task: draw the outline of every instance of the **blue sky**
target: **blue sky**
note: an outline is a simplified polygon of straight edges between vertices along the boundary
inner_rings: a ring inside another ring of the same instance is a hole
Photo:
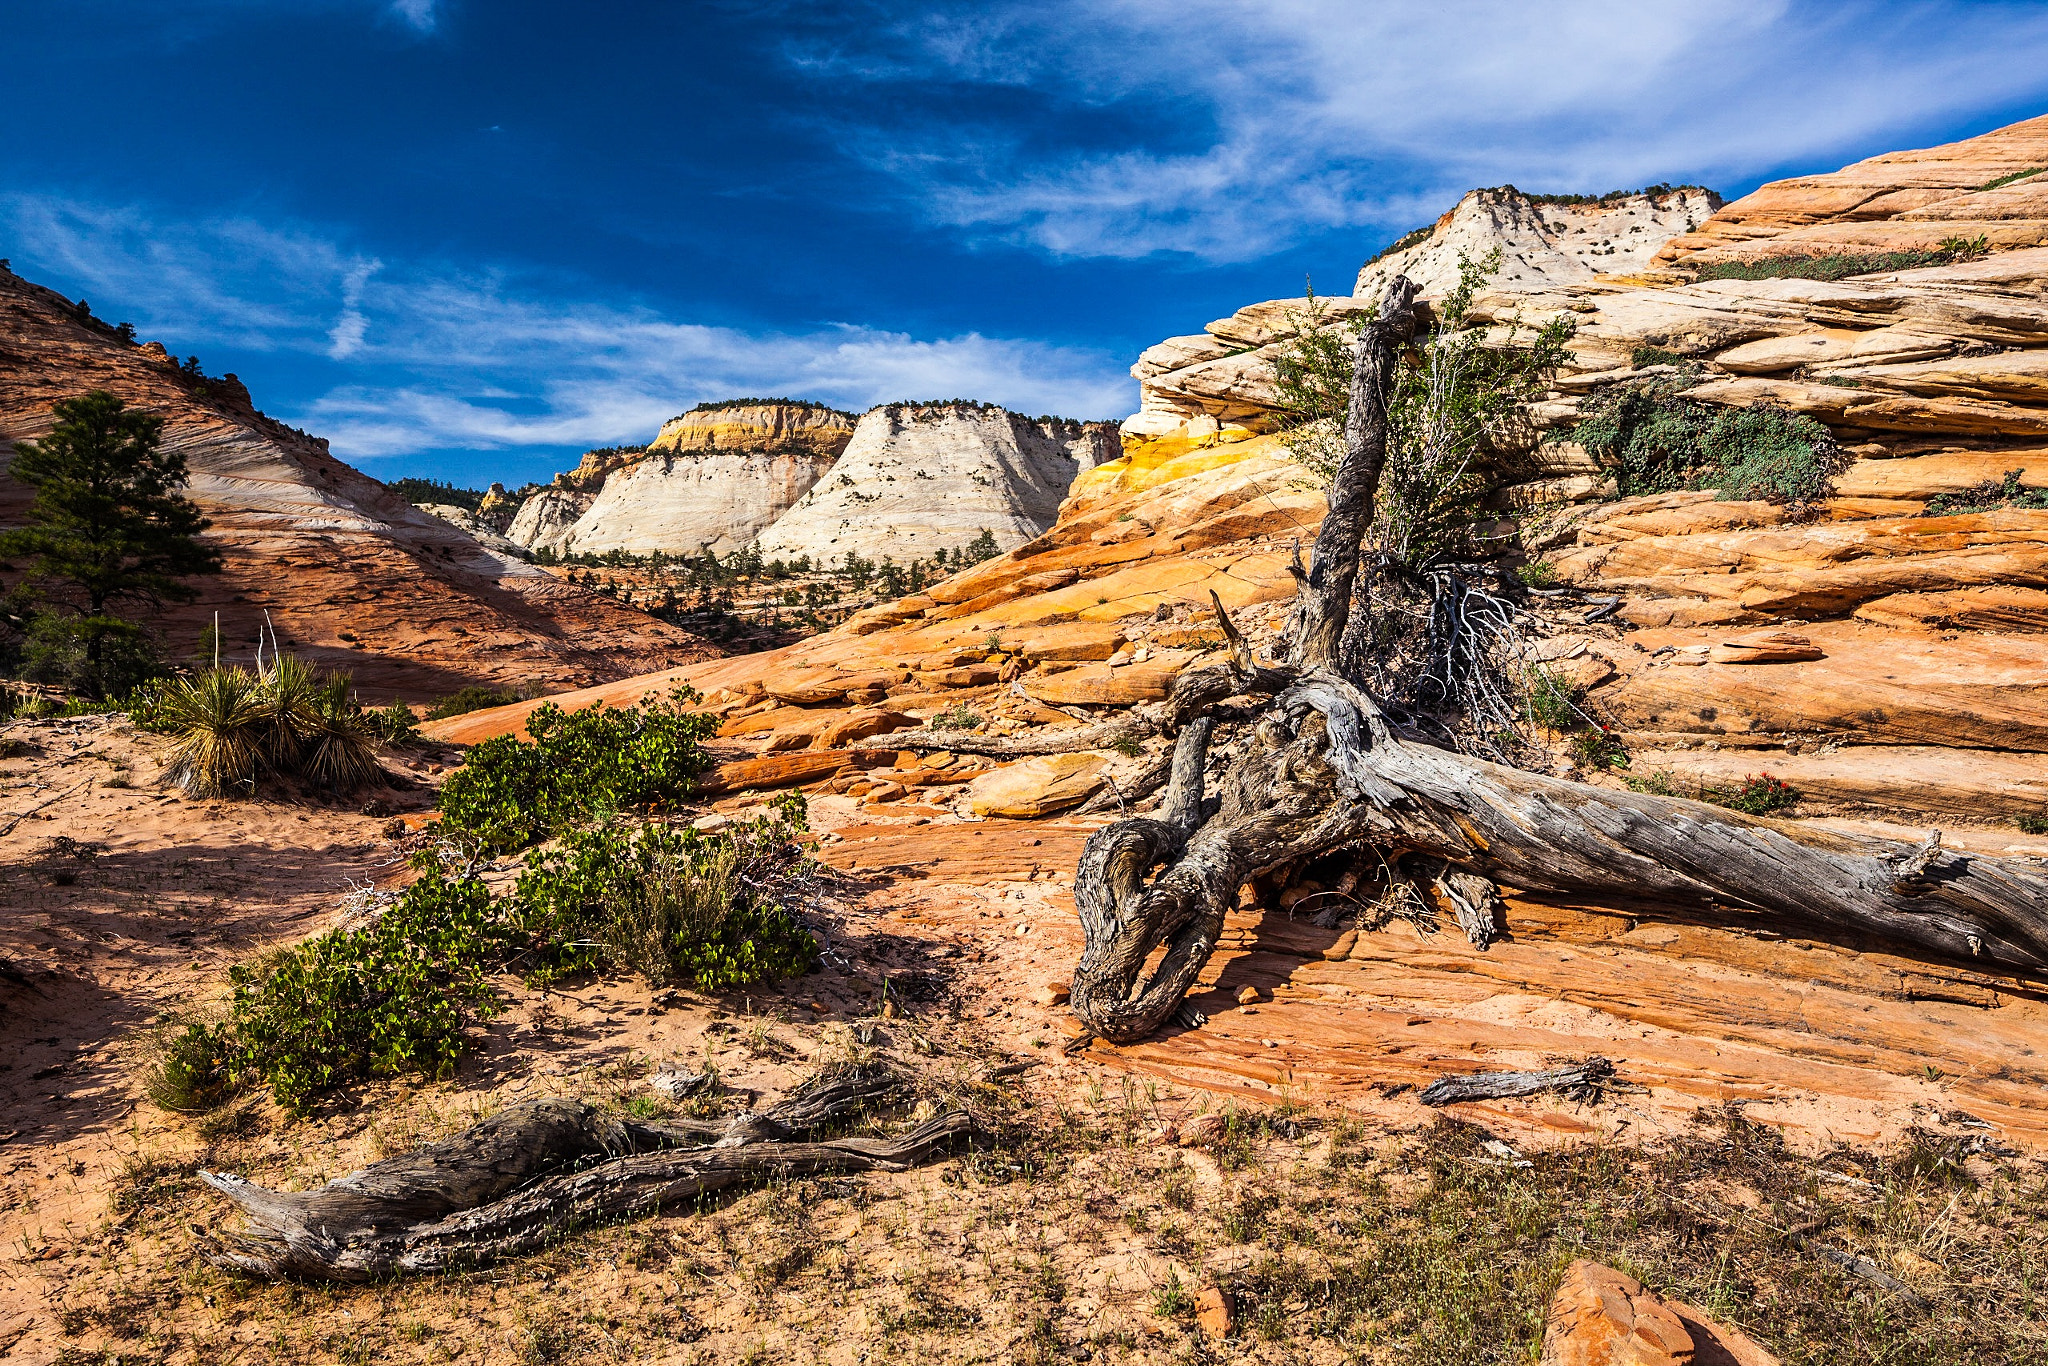
[[[247,382],[266,411],[332,439],[336,452],[383,478],[415,473],[470,483],[544,479],[585,447],[649,438],[660,420],[705,398],[786,393],[859,409],[889,399],[962,396],[1082,417],[1121,417],[1136,405],[1127,365],[1145,345],[1303,284],[1343,293],[1362,258],[1479,185],[1594,192],[1665,180],[1706,183],[1733,197],[1770,178],[1952,139],[2048,110],[2048,4],[1488,3],[1327,0],[1027,0],[1023,3],[538,3],[502,0],[8,0],[0,42],[9,79],[0,129],[0,251],[19,271]]]

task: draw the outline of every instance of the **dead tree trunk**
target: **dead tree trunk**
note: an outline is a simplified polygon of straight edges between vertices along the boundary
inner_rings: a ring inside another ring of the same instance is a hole
[[[1763,910],[1829,929],[1877,934],[1934,953],[2036,972],[2048,966],[2048,876],[2028,863],[1943,851],[1937,834],[1918,847],[1741,815],[1698,802],[1609,790],[1507,768],[1397,735],[1366,690],[1339,672],[1339,654],[1388,439],[1386,396],[1414,323],[1412,286],[1397,278],[1361,339],[1353,379],[1346,445],[1310,568],[1295,567],[1299,598],[1289,626],[1284,667],[1259,664],[1217,608],[1233,646],[1231,663],[1184,675],[1154,723],[1178,737],[1163,814],[1121,820],[1090,837],[1077,870],[1075,896],[1087,943],[1071,984],[1071,1008],[1093,1034],[1115,1042],[1141,1039],[1173,1016],[1213,950],[1225,918],[1247,880],[1274,869],[1346,849],[1392,866],[1409,853],[1438,859],[1461,922],[1483,947],[1490,883],[1584,897]],[[1246,725],[1244,753],[1221,775],[1214,798],[1205,795],[1206,752],[1218,717]]]
[[[867,1074],[816,1086],[766,1110],[736,1116],[725,1124],[650,1125],[608,1117],[584,1102],[557,1098],[514,1107],[440,1143],[380,1163],[307,1192],[270,1191],[231,1174],[204,1172],[201,1178],[240,1207],[249,1222],[244,1231],[201,1237],[198,1250],[211,1262],[263,1278],[359,1280],[487,1262],[536,1249],[583,1225],[658,1210],[721,1188],[770,1177],[907,1169],[972,1130],[964,1112],[944,1114],[895,1139],[844,1138],[818,1142],[789,1141],[888,1095],[889,1079]]]

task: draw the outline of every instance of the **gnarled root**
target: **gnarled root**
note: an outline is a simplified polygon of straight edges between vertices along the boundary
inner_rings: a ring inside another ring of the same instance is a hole
[[[639,1124],[606,1116],[584,1102],[559,1098],[518,1105],[451,1138],[303,1192],[270,1191],[231,1174],[204,1172],[201,1178],[241,1207],[249,1222],[242,1232],[203,1236],[197,1246],[209,1261],[269,1280],[292,1276],[350,1281],[485,1262],[534,1250],[579,1227],[606,1219],[653,1212],[707,1192],[766,1177],[906,1169],[971,1131],[972,1121],[961,1111],[940,1116],[895,1139],[846,1138],[817,1142],[789,1141],[888,1094],[890,1079],[870,1072],[809,1087],[774,1107],[739,1116],[724,1126]]]

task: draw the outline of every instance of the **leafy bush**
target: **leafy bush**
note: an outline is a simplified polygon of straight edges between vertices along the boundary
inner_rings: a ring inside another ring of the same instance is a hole
[[[2048,834],[2048,812],[2022,814],[2014,819],[2015,826],[2024,833],[2032,835]]]
[[[1648,345],[1643,345],[1635,348],[1631,355],[1630,363],[1632,368],[1640,369],[1660,365],[1682,366],[1688,363],[1688,358],[1678,353],[1665,349]]]
[[[982,724],[983,718],[963,701],[936,713],[928,720],[927,725],[932,729],[947,729],[970,730]]]
[[[1552,731],[1572,730],[1583,723],[1576,701],[1574,690],[1566,683],[1539,665],[1529,669],[1525,702],[1528,716],[1532,723]]]
[[[818,956],[816,941],[772,898],[774,888],[806,863],[793,840],[801,826],[780,815],[712,833],[661,824],[609,825],[568,835],[556,846],[537,853],[518,883],[515,898],[523,964],[531,980],[545,985],[567,974],[605,966],[639,973],[656,984],[687,983],[709,993],[807,972]]]
[[[1989,253],[1988,237],[1971,238],[1950,237],[1933,248],[1884,253],[1833,253],[1821,255],[1779,255],[1749,261],[1713,263],[1696,268],[1694,279],[1703,281],[1721,279],[1754,280],[1796,278],[1829,281],[1855,276],[1951,264],[1976,259]]]
[[[513,692],[476,685],[467,685],[429,708],[425,719],[432,721],[442,720],[480,710],[513,704],[525,700]]]
[[[465,1048],[464,1030],[474,1021],[495,1014],[500,1006],[486,979],[487,967],[501,956],[502,931],[484,883],[471,874],[452,877],[434,860],[376,921],[359,929],[331,931],[231,972],[234,996],[230,1028],[234,1067],[267,1085],[280,1105],[301,1111],[313,1095],[348,1081],[407,1072],[446,1076]]]
[[[1848,459],[1822,423],[1768,404],[1738,409],[1683,398],[1685,382],[1653,381],[1614,385],[1585,401],[1585,417],[1569,435],[1615,470],[1622,495],[1631,496],[1689,488],[1715,488],[1726,499],[1757,499],[1802,506],[1824,500],[1832,491],[1832,479]]]
[[[472,748],[464,766],[449,778],[440,795],[444,824],[498,851],[519,849],[588,819],[630,810],[654,810],[689,793],[694,778],[710,765],[699,742],[716,731],[716,718],[684,710],[698,695],[687,687],[675,689],[666,703],[649,695],[637,708],[594,707],[569,714],[553,704],[542,704],[526,721],[531,744],[509,735],[488,740]]]
[[[1979,513],[2004,508],[2035,509],[2048,508],[2048,490],[2025,488],[2021,483],[2026,471],[2022,468],[2006,471],[2000,480],[1987,480],[1955,493],[1939,494],[1929,500],[1921,516],[1943,516]]]
[[[1626,768],[1629,762],[1627,753],[1619,738],[1603,726],[1595,725],[1574,734],[1572,738],[1572,750],[1575,762],[1582,768],[1603,770],[1616,767]]]

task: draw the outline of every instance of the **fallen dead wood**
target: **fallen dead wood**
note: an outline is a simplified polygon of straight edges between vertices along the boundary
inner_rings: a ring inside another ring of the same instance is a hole
[[[249,1221],[241,1232],[203,1235],[198,1249],[210,1262],[265,1279],[296,1277],[353,1281],[483,1263],[537,1249],[580,1227],[612,1218],[648,1214],[712,1191],[770,1177],[905,1170],[972,1130],[972,1121],[962,1111],[941,1115],[894,1139],[842,1138],[810,1143],[792,1140],[889,1094],[891,1080],[868,1073],[814,1086],[762,1111],[737,1116],[724,1124],[649,1125],[608,1116],[580,1100],[552,1099],[515,1106],[455,1136],[303,1192],[270,1191],[229,1173],[201,1172],[202,1180],[238,1205]]]
[[[1508,1071],[1447,1076],[1436,1080],[1417,1096],[1423,1104],[1438,1107],[1461,1102],[1515,1098],[1557,1091],[1580,1103],[1598,1102],[1613,1077],[1615,1068],[1607,1058],[1595,1056],[1580,1064],[1541,1071]]]
[[[1735,915],[1754,911],[1853,937],[1875,935],[1939,956],[2036,973],[2048,968],[2048,873],[2033,864],[1944,850],[1938,831],[1916,846],[1744,815],[1700,802],[1601,788],[1500,765],[1402,733],[1341,662],[1359,564],[1389,437],[1386,396],[1415,321],[1413,286],[1397,278],[1361,336],[1354,369],[1345,455],[1331,483],[1311,567],[1294,566],[1298,592],[1280,663],[1260,662],[1218,605],[1229,661],[1182,674],[1154,721],[1177,742],[1161,814],[1123,818],[1090,837],[1076,872],[1075,899],[1086,942],[1072,980],[1071,1008],[1091,1033],[1114,1043],[1137,1041],[1176,1016],[1248,881],[1340,850],[1415,882],[1404,861],[1427,864],[1430,884],[1480,948],[1491,938],[1498,887]],[[1217,724],[1234,726],[1233,747],[1211,783],[1209,745]]]

